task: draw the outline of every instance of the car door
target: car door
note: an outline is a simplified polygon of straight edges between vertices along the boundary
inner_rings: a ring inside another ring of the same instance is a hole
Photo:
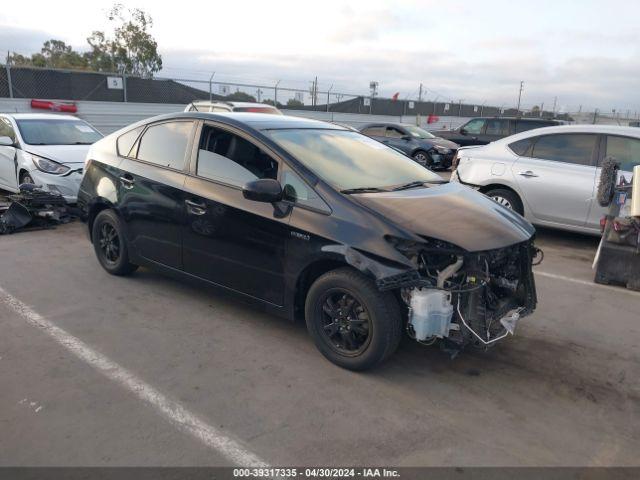
[[[17,166],[17,159],[16,161],[17,150],[15,146],[10,146],[0,145],[0,184],[6,188],[16,189],[17,185],[17,174],[16,170]],[[15,143],[16,139],[15,132],[10,120],[5,117],[0,117],[0,137],[10,137]]]
[[[182,268],[182,258],[181,228],[183,217],[184,195],[183,188],[186,176],[184,169],[191,150],[195,125],[193,120],[161,122],[149,125],[127,154],[119,150],[119,154],[124,157],[119,166],[118,202],[120,211],[125,222],[129,245],[134,249],[136,254],[154,262],[176,269]]]
[[[524,201],[535,219],[559,224],[575,226],[584,226],[594,197],[594,183],[596,172],[595,166],[597,135],[587,133],[548,134],[534,138],[533,145],[527,151],[526,156],[519,156],[512,166],[513,173]]]
[[[407,132],[399,128],[392,126],[386,126],[385,137],[383,143],[392,146],[410,156],[412,152],[412,147],[413,147],[411,139],[412,139],[411,135]]]
[[[620,164],[619,177],[624,176],[628,182],[632,179],[634,167],[640,164],[640,138],[630,137],[619,135],[601,135],[602,140],[598,162],[598,167],[596,171],[594,192],[596,192],[600,181],[601,164],[604,159],[609,156],[614,157]],[[601,218],[608,213],[608,208],[602,207],[595,200],[590,210],[586,226],[595,229],[599,228]]]
[[[449,138],[460,146],[481,145],[483,142],[480,137],[485,132],[486,122],[484,119],[477,118],[471,120],[461,127],[455,137],[447,137]]]
[[[263,147],[242,132],[228,127],[206,122],[201,127],[197,143],[193,148],[190,174],[185,183],[185,220],[183,230],[183,256],[184,270],[188,273],[269,303],[282,306],[284,298],[284,260],[285,240],[289,234],[288,227],[290,208],[283,204],[272,204],[253,201],[243,198],[242,187],[246,182],[262,178],[278,178],[280,171],[280,161]]]

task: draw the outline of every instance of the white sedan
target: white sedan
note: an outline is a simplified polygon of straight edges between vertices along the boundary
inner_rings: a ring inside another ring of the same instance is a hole
[[[484,146],[461,148],[458,152],[457,167],[450,180],[471,186],[486,194],[501,204],[518,212],[533,224],[600,235],[600,221],[607,210],[599,206],[596,197],[600,174],[600,166],[605,157],[612,156],[621,163],[620,174],[631,180],[633,167],[640,163],[640,128],[602,125],[567,125],[541,128],[504,138]]]
[[[68,203],[75,203],[79,186],[82,178],[85,157],[90,145],[102,138],[101,134],[90,125],[77,117],[55,114],[0,114],[0,188],[16,193],[21,183],[34,183],[51,192],[61,194]]]

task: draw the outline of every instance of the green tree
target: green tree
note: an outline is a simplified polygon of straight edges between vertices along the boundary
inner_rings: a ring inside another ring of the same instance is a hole
[[[75,69],[80,69],[87,68],[87,62],[83,55],[73,50],[71,46],[67,45],[64,41],[52,39],[44,43],[40,53],[35,53],[28,57],[14,53],[9,56],[9,60],[13,65],[20,66],[30,66],[52,68]]]
[[[303,102],[293,98],[288,100],[286,106],[291,107],[300,107],[304,106]]]
[[[122,4],[115,4],[108,15],[109,21],[115,24],[112,37],[108,37],[103,31],[94,31],[87,41],[92,49],[84,55],[92,69],[100,71],[116,71],[142,77],[151,77],[162,68],[162,58],[158,51],[157,42],[149,32],[153,24],[152,18],[142,10],[137,8],[125,10]]]
[[[276,103],[274,100],[269,99],[266,99],[262,100],[262,103],[270,105],[275,107],[278,108],[282,107],[282,104],[279,102]]]
[[[226,96],[225,99],[230,101],[251,102],[256,102],[256,98],[244,92],[238,91]]]

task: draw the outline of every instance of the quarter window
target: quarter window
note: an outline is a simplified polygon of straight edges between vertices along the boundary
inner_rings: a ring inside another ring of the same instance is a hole
[[[250,142],[239,136],[221,129],[206,125],[203,128],[199,146],[198,160],[196,174],[202,177],[241,187],[246,183],[253,180],[266,178],[277,179],[278,169],[278,163],[262,150]]]
[[[396,128],[392,127],[387,127],[386,132],[386,137],[395,138],[402,138],[404,135],[404,133]]]
[[[316,193],[311,187],[294,172],[287,167],[283,171],[281,182],[283,186],[284,198],[297,204],[310,207],[327,212],[331,210],[329,208],[325,203]]]
[[[533,157],[541,159],[583,165],[592,165],[592,155],[596,140],[596,135],[590,134],[558,134],[538,137],[538,139],[533,147]]]
[[[137,159],[179,170],[184,169],[185,158],[191,132],[192,132],[193,122],[187,121],[179,122],[168,122],[150,126],[143,135],[139,143]]]
[[[511,150],[517,155],[521,156],[525,156],[532,142],[531,137],[526,139],[520,140],[512,143],[508,145]]]
[[[468,134],[479,134],[481,133],[485,123],[485,120],[481,119],[475,119],[470,121],[462,127]]]
[[[127,132],[120,136],[117,140],[117,145],[118,155],[126,157],[132,156],[135,157],[135,153],[131,155],[131,150],[134,144],[144,127],[140,127]]]
[[[623,171],[632,171],[635,166],[640,164],[640,139],[616,136],[607,136],[606,156],[613,156],[620,164],[620,169]]]

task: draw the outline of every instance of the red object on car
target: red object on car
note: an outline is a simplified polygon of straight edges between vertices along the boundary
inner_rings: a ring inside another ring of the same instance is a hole
[[[75,104],[63,103],[58,103],[50,101],[31,99],[31,108],[38,109],[42,109],[55,111],[69,113],[77,113],[77,107]]]
[[[429,124],[436,123],[438,120],[439,122],[439,117],[435,115],[431,114],[430,114],[427,119],[427,123]]]

